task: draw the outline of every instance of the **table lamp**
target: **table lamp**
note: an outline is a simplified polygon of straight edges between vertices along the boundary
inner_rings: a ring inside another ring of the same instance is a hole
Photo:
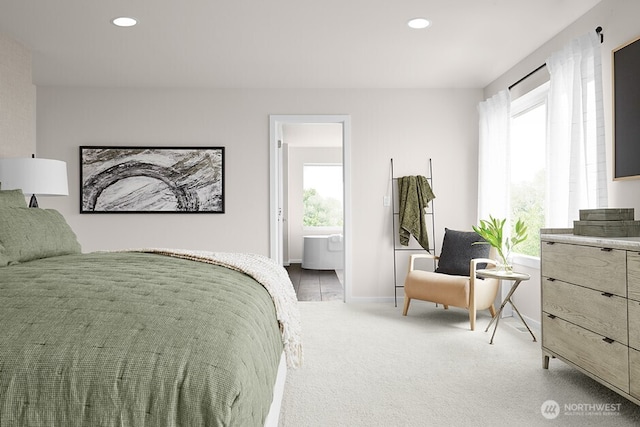
[[[62,161],[50,159],[36,158],[33,156],[30,158],[0,158],[0,181],[3,190],[20,189],[26,195],[32,194],[29,207],[38,207],[36,195],[51,196],[64,195],[68,195],[68,188],[66,163]]]

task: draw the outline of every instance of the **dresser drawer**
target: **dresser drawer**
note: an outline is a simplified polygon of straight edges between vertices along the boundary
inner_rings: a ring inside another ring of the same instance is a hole
[[[629,349],[629,361],[630,383],[630,394],[636,398],[640,398],[640,352],[633,349]]]
[[[558,317],[552,319],[547,315],[543,315],[542,321],[543,333],[543,339],[542,346],[548,350],[555,353],[608,383],[627,393],[629,392],[629,351],[627,346],[616,341],[609,343],[602,339],[605,337],[565,321]]]
[[[627,296],[626,251],[613,249],[549,242],[543,241],[541,245],[541,270],[542,276],[556,279],[625,297]]]
[[[628,251],[627,254],[627,269],[628,291],[628,298],[638,301],[640,301],[640,253]]]
[[[560,281],[542,278],[542,311],[551,314],[601,335],[627,345],[627,300],[624,298]]]
[[[634,348],[640,351],[640,302],[631,300],[628,300],[628,316],[629,320],[628,324],[629,346]]]

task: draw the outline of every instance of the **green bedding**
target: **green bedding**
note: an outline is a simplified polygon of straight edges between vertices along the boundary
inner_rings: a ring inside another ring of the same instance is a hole
[[[273,303],[265,289],[247,275],[219,266],[159,255],[140,253],[95,253],[52,257],[0,268],[0,426],[262,426],[270,406],[277,369],[283,347]]]

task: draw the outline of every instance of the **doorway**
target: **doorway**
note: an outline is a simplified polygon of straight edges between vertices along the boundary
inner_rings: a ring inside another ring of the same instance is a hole
[[[350,146],[350,117],[346,115],[271,115],[270,120],[270,255],[279,265],[285,265],[290,259],[286,222],[288,218],[286,170],[285,168],[287,159],[285,152],[287,148],[286,133],[292,134],[307,131],[306,125],[315,130],[339,129],[341,140],[343,184],[343,227],[342,231],[343,241],[343,261],[344,269],[341,279],[344,285],[343,301],[347,302],[350,298],[351,258],[351,235]],[[306,144],[317,146],[321,142],[311,141]]]

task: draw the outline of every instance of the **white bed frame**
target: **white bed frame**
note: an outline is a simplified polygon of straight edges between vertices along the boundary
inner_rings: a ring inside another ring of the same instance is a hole
[[[274,388],[273,398],[268,415],[267,415],[264,426],[267,427],[278,427],[279,418],[284,390],[287,370],[286,359],[284,352],[282,352],[278,368],[277,376]]]

